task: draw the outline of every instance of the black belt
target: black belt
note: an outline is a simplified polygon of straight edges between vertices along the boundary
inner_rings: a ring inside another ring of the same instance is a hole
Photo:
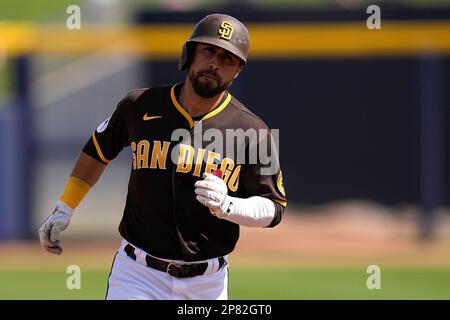
[[[209,263],[185,264],[180,264],[161,260],[146,254],[146,262],[147,266],[160,271],[165,272],[174,277],[181,278],[185,278],[203,275],[207,269]],[[129,244],[127,244],[124,249],[127,255],[134,260],[137,260],[134,252],[135,248]],[[218,271],[226,264],[224,257],[218,257],[219,265]]]

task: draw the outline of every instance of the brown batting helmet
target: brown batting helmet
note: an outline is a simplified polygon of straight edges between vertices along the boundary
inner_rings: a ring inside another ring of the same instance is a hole
[[[199,42],[214,45],[224,49],[232,53],[241,59],[246,64],[249,47],[249,34],[247,29],[243,23],[231,16],[223,14],[211,14],[199,21],[190,37],[183,46],[181,58],[179,64],[180,71],[184,70],[189,64],[192,54],[192,50],[189,44]]]

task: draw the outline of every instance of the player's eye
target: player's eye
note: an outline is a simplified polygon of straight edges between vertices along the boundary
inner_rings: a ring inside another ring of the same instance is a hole
[[[226,54],[222,56],[223,60],[226,64],[231,64],[229,65],[235,64],[236,61],[235,60],[233,56],[229,54]]]
[[[209,55],[214,53],[214,49],[211,47],[206,47],[203,49],[203,53],[204,52]]]

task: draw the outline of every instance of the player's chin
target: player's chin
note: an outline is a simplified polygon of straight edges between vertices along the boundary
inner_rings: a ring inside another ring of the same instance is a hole
[[[203,87],[204,91],[215,91],[220,86],[220,82],[216,79],[205,76],[201,76],[199,79],[199,84]]]
[[[220,93],[219,86],[217,85],[201,85],[197,87],[195,91],[201,96],[205,98],[210,98]]]

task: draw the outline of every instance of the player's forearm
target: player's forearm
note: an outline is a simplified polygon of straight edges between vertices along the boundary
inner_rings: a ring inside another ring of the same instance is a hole
[[[106,165],[83,152],[81,152],[79,157],[72,171],[71,176],[77,177],[79,179],[84,181],[91,186],[91,187],[95,185],[103,173],[106,167]]]
[[[64,191],[59,200],[74,210],[80,203],[89,191],[97,182],[106,168],[106,165],[82,152],[79,157],[73,169]]]
[[[256,196],[245,199],[227,196],[228,203],[223,218],[237,224],[249,227],[266,227],[270,225],[274,219],[276,211],[274,203],[270,200],[264,197]]]

